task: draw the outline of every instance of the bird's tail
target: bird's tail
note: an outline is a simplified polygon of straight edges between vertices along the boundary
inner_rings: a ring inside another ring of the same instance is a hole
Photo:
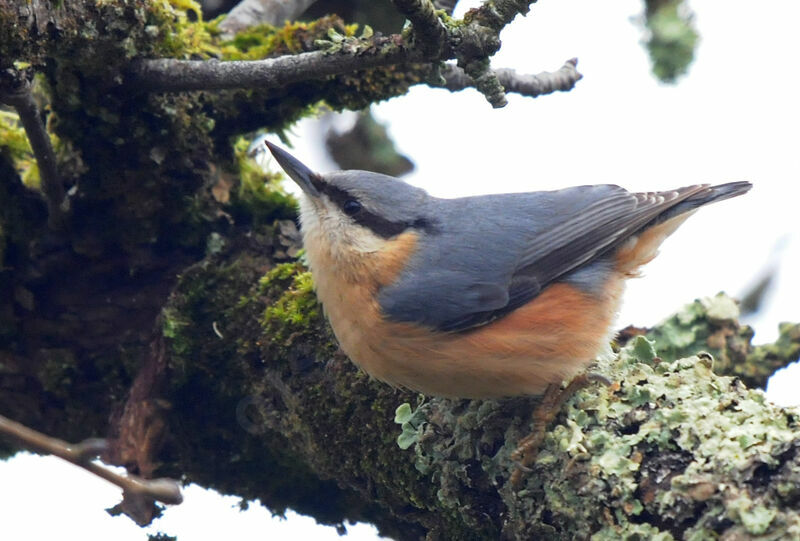
[[[708,186],[694,194],[667,210],[659,216],[658,221],[661,222],[668,220],[673,217],[689,212],[707,204],[735,197],[743,194],[747,192],[752,188],[752,184],[747,181],[738,181],[712,186]]]

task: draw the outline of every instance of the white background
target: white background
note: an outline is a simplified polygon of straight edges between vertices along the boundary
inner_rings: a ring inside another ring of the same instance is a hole
[[[757,327],[757,342],[775,339],[777,321],[800,320],[800,243],[797,217],[800,173],[797,55],[800,50],[800,3],[793,1],[691,1],[701,38],[689,75],[674,86],[661,85],[650,74],[649,59],[640,45],[641,29],[631,18],[641,15],[642,1],[540,0],[525,19],[520,17],[502,34],[503,48],[493,61],[495,67],[513,67],[523,74],[556,69],[569,57],[580,57],[579,69],[585,77],[572,92],[531,99],[511,95],[506,109],[493,111],[478,93],[469,90],[454,94],[420,87],[375,108],[377,116],[388,123],[397,145],[415,161],[417,168],[407,179],[439,196],[546,189],[589,183],[616,183],[633,190],[658,190],[696,183],[751,179],[755,186],[749,195],[702,209],[665,243],[660,257],[646,268],[644,279],[631,281],[619,324],[652,325],[692,299],[724,290],[737,296],[764,273],[777,268],[777,279],[764,311],[749,322]],[[0,464],[0,535],[3,539],[120,540],[144,541],[146,534],[126,518],[111,518],[102,510],[118,502],[118,489],[58,460],[23,454]],[[238,512],[236,497],[223,497],[196,487],[187,487],[185,504],[172,508],[146,532],[163,531],[184,541],[229,538],[243,541],[294,538],[337,539],[334,529],[315,526],[312,518],[269,519],[269,512],[255,504],[246,512]],[[298,126],[295,154],[313,168],[327,169],[318,141],[302,135],[311,130]],[[783,377],[772,379],[769,398],[786,404],[800,402],[796,378]],[[375,539],[372,526],[350,528],[350,539]]]

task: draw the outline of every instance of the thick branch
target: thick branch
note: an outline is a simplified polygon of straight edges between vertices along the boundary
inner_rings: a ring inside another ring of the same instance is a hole
[[[16,81],[16,88],[9,89],[0,94],[0,100],[15,108],[27,135],[38,165],[42,188],[48,206],[49,222],[50,228],[59,229],[63,220],[63,207],[65,193],[56,166],[56,160],[52,145],[31,92],[30,85],[26,80]]]
[[[395,5],[412,23],[414,40],[410,45],[402,35],[359,39],[341,36],[332,42],[327,50],[309,52],[266,60],[247,62],[204,62],[173,60],[141,60],[134,62],[129,73],[133,86],[145,90],[164,91],[205,90],[260,87],[273,88],[296,82],[396,64],[430,61],[435,62],[457,58],[458,64],[474,81],[474,87],[483,94],[494,107],[503,107],[506,103],[503,86],[490,67],[489,58],[500,48],[499,31],[514,17],[509,14],[527,11],[530,2],[515,2],[508,0],[487,3],[478,10],[472,10],[464,20],[446,24],[437,14],[430,0],[395,0]]]
[[[520,74],[512,69],[503,68],[494,70],[494,74],[507,92],[512,92],[531,97],[535,97],[559,91],[570,91],[583,76],[576,69],[577,59],[569,59],[559,70],[552,72],[542,72],[536,75]],[[456,91],[475,86],[475,82],[462,70],[456,66],[449,64],[441,71],[445,81],[444,87],[452,91]]]
[[[282,56],[277,58],[257,61],[234,61],[228,62],[163,59],[138,61],[133,64],[130,73],[132,85],[142,90],[161,91],[214,90],[240,88],[275,88],[306,80],[326,77],[366,69],[421,60],[421,53],[407,49],[400,44],[384,41],[380,50],[368,45],[359,51],[330,53],[321,51]]]

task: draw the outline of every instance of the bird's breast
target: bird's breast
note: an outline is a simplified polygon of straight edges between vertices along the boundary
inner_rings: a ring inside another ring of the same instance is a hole
[[[377,298],[380,288],[395,280],[416,247],[416,233],[406,233],[390,241],[390,248],[355,260],[333,254],[322,244],[306,238],[306,249],[318,296],[343,351],[358,365],[372,376],[387,383],[408,388],[428,395],[467,398],[485,398],[542,393],[548,384],[570,377],[585,367],[606,345],[622,291],[622,275],[614,274],[601,294],[591,294],[565,283],[552,284],[532,301],[496,321],[473,330],[459,333],[443,333],[411,323],[390,321],[382,314]]]

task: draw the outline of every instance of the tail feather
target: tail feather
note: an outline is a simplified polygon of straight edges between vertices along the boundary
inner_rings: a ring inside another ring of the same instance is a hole
[[[684,213],[689,212],[707,204],[732,198],[746,193],[752,188],[752,184],[747,181],[737,181],[713,186],[709,186],[701,190],[662,213],[658,218],[658,222],[662,222]]]
[[[751,189],[752,185],[748,182],[734,182],[715,186],[700,185],[690,186],[668,193],[672,195],[676,193],[691,194],[673,206],[658,214],[656,218],[644,227],[640,229],[638,234],[630,237],[616,253],[616,269],[630,276],[637,276],[639,272],[639,267],[647,263],[657,255],[659,246],[671,234],[689,217],[691,212],[704,205],[744,194]]]

